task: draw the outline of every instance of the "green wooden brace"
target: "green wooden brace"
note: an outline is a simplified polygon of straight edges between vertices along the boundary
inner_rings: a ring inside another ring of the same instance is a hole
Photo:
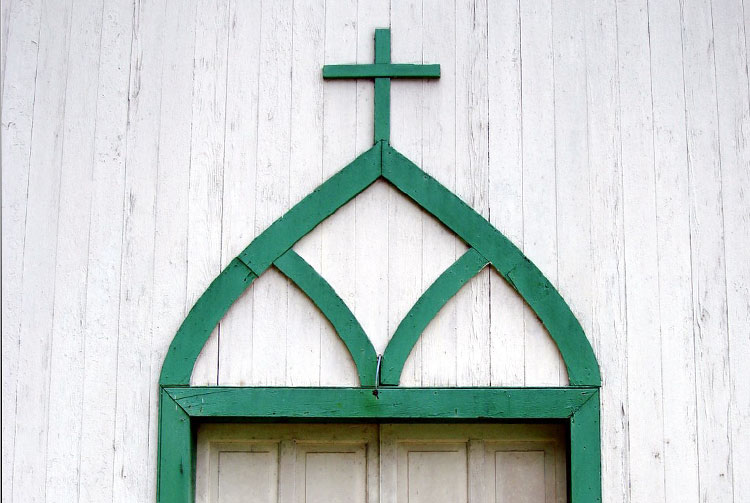
[[[290,249],[275,261],[274,265],[308,295],[311,299],[331,323],[339,336],[343,341],[353,359],[358,372],[361,385],[366,386],[375,386],[377,357],[374,347],[356,318],[343,301],[335,292],[328,282],[324,279],[301,257],[294,250]]]
[[[390,385],[398,385],[404,365],[413,348],[427,326],[440,310],[460,289],[468,281],[487,265],[488,260],[473,248],[469,248],[458,260],[442,273],[422,295],[403,319],[389,342],[383,356],[383,360],[381,372],[381,384]]]

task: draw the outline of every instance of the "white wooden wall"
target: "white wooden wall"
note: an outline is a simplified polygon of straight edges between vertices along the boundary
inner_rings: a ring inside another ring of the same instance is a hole
[[[154,500],[157,380],[164,352],[187,310],[224,265],[274,220],[372,142],[372,83],[322,82],[322,64],[372,61],[374,27],[392,27],[393,61],[441,63],[442,77],[438,82],[396,82],[392,90],[392,143],[492,222],[522,249],[561,290],[593,343],[601,367],[604,501],[749,502],[750,498],[750,85],[747,71],[750,13],[739,0],[538,1],[338,0],[318,1],[160,0],[4,0],[2,12],[2,502],[83,501],[145,502]],[[388,185],[377,182],[294,247],[329,280],[359,318],[379,352],[419,294],[466,246]],[[555,348],[534,316],[497,275],[485,270],[440,312],[410,358],[402,382],[408,385],[559,385],[567,382]],[[289,385],[355,385],[357,376],[341,342],[304,295],[271,270],[234,305],[198,361],[194,383]]]

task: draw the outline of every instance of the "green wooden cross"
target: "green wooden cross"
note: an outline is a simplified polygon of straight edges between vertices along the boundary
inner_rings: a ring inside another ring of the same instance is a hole
[[[390,29],[375,29],[375,64],[325,65],[323,69],[323,77],[327,79],[353,79],[366,78],[375,79],[374,119],[374,143],[381,141],[389,142],[390,124],[390,79],[395,78],[440,78],[440,65],[391,64]]]

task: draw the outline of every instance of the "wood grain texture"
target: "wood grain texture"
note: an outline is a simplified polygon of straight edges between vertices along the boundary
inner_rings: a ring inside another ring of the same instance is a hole
[[[88,419],[81,424],[79,483],[79,500],[114,499],[114,432],[117,419],[117,396],[110,391],[117,386],[119,328],[123,246],[129,245],[123,239],[124,225],[126,162],[131,41],[129,37],[133,29],[133,5],[122,2],[118,4],[104,3],[101,46],[99,60],[99,80],[96,112],[95,155],[92,176],[92,191],[87,276],[87,296],[86,315],[82,322],[85,328],[83,396],[80,414]],[[150,415],[150,422],[156,417]]]
[[[158,390],[149,385],[153,376],[150,369],[152,337],[156,198],[159,131],[162,67],[162,30],[165,2],[161,1],[151,4],[136,4],[132,13],[134,37],[131,41],[127,120],[128,124],[125,151],[124,205],[122,238],[120,296],[118,335],[116,354],[116,394],[114,432],[113,501],[146,500],[149,496],[149,464],[143,462],[149,455],[149,428],[152,397]]]
[[[656,216],[658,243],[659,314],[662,351],[661,362],[663,412],[664,488],[665,500],[679,499],[694,502],[699,501],[698,486],[698,458],[696,432],[696,391],[693,338],[689,336],[693,324],[690,263],[691,257],[690,231],[689,204],[686,139],[685,134],[685,97],[682,79],[683,72],[682,39],[680,23],[680,8],[678,2],[649,3],[649,23],[651,59]]]
[[[64,138],[66,82],[68,75],[68,66],[72,1],[44,3],[42,7],[32,122],[33,131],[25,148],[29,156],[23,248],[21,300],[18,306],[19,333],[17,355],[14,455],[12,462],[12,501],[42,502],[46,500],[47,424],[49,409],[50,364],[55,356],[51,354],[52,334],[54,320],[55,276],[48,273],[56,271],[61,173]],[[20,169],[23,177],[23,160]]]
[[[616,7],[612,1],[592,1],[585,14],[586,34],[588,154],[591,194],[592,282],[592,340],[603,375],[601,419],[603,452],[609,452],[602,461],[603,501],[629,501],[630,467],[628,445],[628,421],[630,412],[627,395],[627,327],[625,319],[626,294],[624,272],[624,256],[621,149],[620,143],[618,47]]]
[[[529,253],[560,291],[592,342],[602,370],[601,409],[603,500],[634,502],[653,491],[667,501],[738,501],[747,493],[748,355],[749,200],[747,54],[749,11],[739,0],[540,2],[351,1],[225,2],[118,2],[13,0],[3,3],[0,63],[2,75],[3,501],[150,501],[154,499],[157,381],[163,356],[191,304],[188,285],[199,291],[250,241],[324,180],[372,146],[372,80],[324,82],[323,64],[373,63],[373,29],[391,27],[394,62],[441,64],[440,80],[399,80],[392,85],[392,143]],[[321,229],[294,248],[337,289],[368,335],[381,353],[402,317],[441,271],[465,251],[463,242],[384,182],[377,182],[353,201],[344,223]],[[414,385],[449,386],[464,378],[500,385],[523,385],[525,374],[564,381],[559,358],[543,357],[557,372],[540,363],[524,343],[524,323],[545,345],[542,325],[498,273],[487,273],[487,294],[476,284],[448,303],[427,328],[409,372]],[[321,353],[336,338],[317,309],[276,271],[264,296],[251,287],[221,323],[221,344],[205,380],[225,384],[318,385],[321,377]],[[334,349],[324,361],[330,385],[345,385],[357,377],[350,361],[340,365]],[[474,371],[453,356],[470,323],[485,354],[473,353]],[[268,343],[302,331],[295,345]],[[198,279],[205,263],[215,271]],[[268,320],[258,332],[258,315]]]
[[[52,326],[49,400],[48,443],[48,455],[46,473],[46,490],[48,494],[77,494],[79,475],[84,369],[84,327],[80,322],[85,316],[87,289],[86,279],[90,230],[90,211],[92,196],[92,180],[95,140],[98,75],[86,70],[99,62],[103,4],[96,0],[72,12],[71,22],[81,29],[71,32],[65,100],[64,141],[62,157],[58,218],[57,262],[55,273],[54,317]]]
[[[622,167],[623,215],[625,285],[627,294],[626,319],[628,330],[627,344],[628,406],[641,412],[629,419],[629,455],[633,480],[629,489],[632,502],[653,498],[659,500],[664,499],[663,433],[661,367],[661,339],[659,333],[658,242],[655,201],[654,148],[653,120],[647,7],[647,2],[623,2],[617,4],[618,56],[620,83],[621,157]]]
[[[8,467],[13,466],[15,454],[15,431],[17,400],[17,379],[19,368],[20,335],[22,320],[23,269],[28,190],[34,106],[36,94],[37,60],[41,22],[42,1],[32,1],[27,3],[15,2],[15,9],[10,9],[11,2],[5,2],[3,33],[4,51],[3,55],[1,119],[0,148],[2,152],[2,327],[2,394],[4,398],[2,410],[2,465]],[[4,469],[2,473],[2,503],[12,501],[13,487],[13,469]]]
[[[686,130],[688,159],[689,213],[691,221],[691,248],[693,327],[696,380],[696,400],[699,494],[701,499],[731,500],[733,496],[733,477],[730,414],[730,389],[726,273],[722,195],[723,182],[721,174],[722,156],[720,143],[721,129],[719,122],[717,102],[717,79],[715,37],[712,2],[694,1],[685,4],[682,9],[683,29],[683,56],[686,111]]]

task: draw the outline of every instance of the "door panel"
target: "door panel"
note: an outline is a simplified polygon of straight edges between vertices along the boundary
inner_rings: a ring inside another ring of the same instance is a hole
[[[434,503],[440,501],[447,501],[459,503],[464,503],[468,502],[467,483],[467,456],[465,444],[438,444],[430,443],[420,444],[404,443],[399,446],[398,457],[398,501],[408,501],[414,503]]]
[[[310,445],[297,445],[296,473],[297,479],[296,503],[367,503],[367,472],[366,443],[343,445],[338,445],[330,443],[318,443]]]
[[[225,445],[226,449],[218,452],[218,471],[216,481],[216,491],[218,503],[235,503],[249,501],[260,503],[275,503],[277,499],[277,477],[278,469],[276,448],[263,451],[241,450],[234,450]]]
[[[210,424],[199,428],[196,479],[196,503],[377,503],[379,483],[378,462],[378,431],[376,425],[262,425],[228,425]]]
[[[560,425],[465,424],[301,425],[238,425],[205,425],[199,430],[196,490],[196,503],[440,503],[564,503],[566,499],[566,429]]]
[[[433,503],[445,501],[475,503],[563,503],[567,500],[565,430],[562,425],[525,425],[503,424],[499,425],[445,424],[383,424],[380,431],[382,503]]]

